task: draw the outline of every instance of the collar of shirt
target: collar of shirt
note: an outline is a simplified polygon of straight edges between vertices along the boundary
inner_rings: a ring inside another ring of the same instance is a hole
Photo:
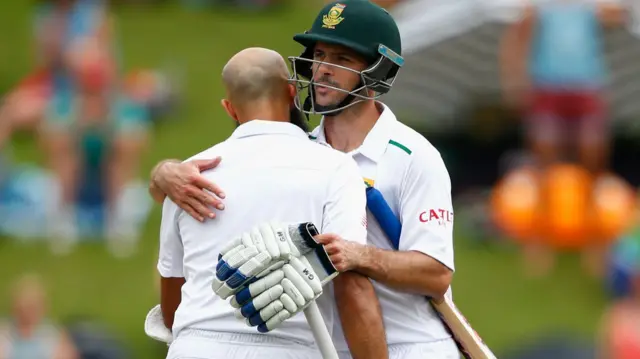
[[[247,122],[239,126],[232,134],[229,138],[237,139],[262,135],[287,135],[301,138],[302,139],[308,139],[308,134],[294,124],[288,122],[272,121],[260,120],[256,119]]]
[[[367,135],[362,145],[358,148],[348,153],[353,156],[357,154],[361,154],[371,160],[378,163],[385,151],[391,139],[392,127],[393,123],[397,121],[396,117],[388,107],[380,102],[376,103],[383,107],[383,111],[373,127]],[[310,136],[311,139],[323,145],[331,147],[326,141],[324,126],[324,117],[323,117],[318,127]]]

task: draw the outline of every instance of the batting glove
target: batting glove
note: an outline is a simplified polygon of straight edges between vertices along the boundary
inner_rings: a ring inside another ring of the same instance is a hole
[[[240,290],[231,300],[231,304],[236,310],[235,316],[239,319],[244,319],[248,326],[257,327],[258,331],[264,333],[273,330],[286,320],[303,310],[322,294],[322,282],[309,263],[304,258],[300,259],[293,257],[280,268]]]
[[[165,326],[163,316],[160,305],[157,305],[151,309],[146,316],[144,329],[147,336],[155,340],[169,344],[173,341],[172,331]]]
[[[256,277],[261,277],[280,268],[292,257],[298,257],[305,253],[312,251],[315,244],[305,242],[310,236],[302,237],[299,233],[304,230],[317,232],[313,224],[305,223],[289,227],[279,223],[273,223],[262,224],[250,231],[243,234],[226,245],[221,252],[216,267],[216,275],[212,283],[213,290],[220,298],[225,299],[237,292],[242,286],[247,284]]]

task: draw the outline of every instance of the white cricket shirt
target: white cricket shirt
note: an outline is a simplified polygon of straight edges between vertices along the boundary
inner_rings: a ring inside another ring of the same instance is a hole
[[[400,122],[386,105],[377,103],[384,108],[380,117],[359,148],[349,153],[357,163],[365,182],[378,189],[402,223],[402,230],[399,246],[401,251],[418,251],[434,258],[453,270],[454,262],[452,233],[453,229],[453,214],[450,177],[439,152],[420,134]],[[388,344],[411,343],[424,343],[451,337],[424,296],[399,292],[373,280],[383,313]],[[368,211],[368,244],[384,249],[393,250],[392,246],[373,216]],[[324,121],[309,135],[312,140],[327,146],[324,132]],[[336,340],[338,350],[347,350],[345,341]],[[334,336],[339,336],[341,329],[339,325]]]
[[[181,330],[187,328],[229,333],[258,333],[256,329],[235,318],[233,309],[229,303],[218,298],[211,289],[220,250],[229,241],[260,223],[274,220],[286,223],[312,222],[323,232],[335,233],[362,244],[366,243],[366,199],[358,169],[351,157],[308,140],[308,134],[290,123],[254,120],[239,126],[227,140],[191,158],[202,159],[222,156],[222,163],[214,170],[207,171],[202,174],[225,190],[225,210],[217,213],[217,218],[199,223],[169,199],[164,202],[162,217],[158,271],[162,277],[185,277],[187,282],[182,289],[182,301],[176,312],[173,329],[174,337],[178,338]],[[296,340],[310,346],[315,345],[312,334],[303,314],[301,312],[267,335]],[[333,297],[333,287],[328,285],[317,302],[330,332],[338,320]]]

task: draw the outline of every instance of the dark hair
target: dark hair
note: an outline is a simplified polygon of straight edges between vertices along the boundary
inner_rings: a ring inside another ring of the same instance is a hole
[[[292,107],[290,111],[290,122],[295,125],[302,129],[304,131],[308,133],[309,132],[309,128],[307,119],[304,113],[301,112],[297,107],[293,106]]]

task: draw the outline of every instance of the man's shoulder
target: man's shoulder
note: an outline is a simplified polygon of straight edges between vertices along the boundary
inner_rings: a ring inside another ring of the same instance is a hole
[[[305,145],[300,147],[299,155],[306,156],[310,159],[313,158],[313,160],[320,163],[325,163],[329,167],[337,167],[349,160],[353,161],[353,159],[350,155],[334,149],[330,147],[311,140],[309,141],[305,141]]]
[[[187,162],[195,160],[207,159],[211,159],[217,156],[220,156],[222,151],[225,146],[226,141],[223,141],[200,152],[194,155],[193,155],[182,162]]]
[[[397,120],[394,124],[390,134],[389,146],[397,149],[402,154],[409,157],[410,162],[423,162],[430,159],[436,158],[440,158],[440,153],[436,147],[423,135],[412,128]]]
[[[394,126],[390,134],[390,140],[386,153],[395,152],[395,156],[391,160],[396,171],[403,174],[400,178],[404,181],[449,181],[449,172],[439,150],[423,135],[412,128],[398,121]]]
[[[316,168],[324,170],[338,167],[348,160],[352,160],[351,156],[327,146],[318,143],[314,141],[294,138],[291,141],[279,142],[279,152],[285,151],[286,153],[291,155],[290,159],[296,158],[303,159],[307,163],[313,164]],[[233,153],[236,148],[233,141],[223,141],[196,154],[185,160],[184,162],[205,159],[211,159],[220,156],[224,158],[225,156]],[[213,173],[214,171],[206,171],[202,173]]]

